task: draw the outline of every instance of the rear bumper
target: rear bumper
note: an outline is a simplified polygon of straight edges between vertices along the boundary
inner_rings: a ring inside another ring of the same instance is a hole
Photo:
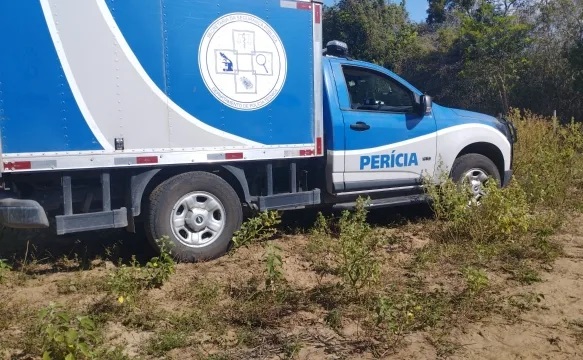
[[[37,228],[49,228],[49,222],[45,211],[39,203],[33,200],[27,200],[8,198],[0,199],[0,224],[10,228],[30,229]]]
[[[502,180],[502,186],[505,187],[508,185],[513,175],[513,170],[509,170],[504,172],[504,176]]]

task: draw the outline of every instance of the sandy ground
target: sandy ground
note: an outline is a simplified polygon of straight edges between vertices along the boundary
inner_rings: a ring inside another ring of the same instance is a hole
[[[445,352],[431,341],[427,333],[419,332],[407,335],[396,353],[376,354],[376,358],[399,359],[432,359],[436,358],[471,359],[579,359],[583,356],[583,223],[583,216],[555,237],[563,244],[565,254],[541,272],[542,281],[515,289],[507,289],[508,296],[529,294],[538,300],[529,302],[529,308],[516,318],[504,317],[498,314],[455,330],[442,341],[451,349]],[[91,242],[73,237],[55,240],[38,235],[35,241],[14,241],[10,249],[6,242],[0,245],[4,248],[3,257],[10,250],[21,262],[25,257],[29,263],[35,259],[48,265],[35,265],[32,275],[21,281],[15,273],[9,282],[0,286],[0,303],[4,314],[8,317],[43,307],[50,301],[57,301],[87,309],[96,299],[95,291],[91,287],[91,279],[103,278],[114,264],[97,260],[89,269],[68,271],[67,264],[59,260],[65,255],[82,254],[92,259],[109,255],[124,256],[123,246],[113,247],[98,240]],[[324,324],[322,311],[299,310],[285,322],[278,332],[303,342],[296,359],[360,359],[375,358],[366,350],[356,353],[347,347],[357,348],[358,344],[345,341],[358,335],[359,325],[346,321],[340,331],[334,331]],[[179,264],[176,273],[164,287],[150,292],[151,301],[166,310],[173,311],[189,305],[187,300],[167,301],[177,290],[198,279],[221,283],[235,282],[260,273],[262,252],[252,247],[213,262],[201,264]],[[300,253],[308,240],[303,235],[289,235],[275,242],[282,246],[287,279],[295,288],[306,289],[323,280],[310,270],[310,266]],[[110,323],[107,329],[110,344],[125,344],[127,354],[136,355],[152,335],[152,331],[141,331],[126,328],[116,323]],[[16,340],[22,335],[22,329],[8,318],[4,329],[0,320],[0,356],[6,359],[28,359],[18,348]],[[233,357],[240,358],[274,359],[283,358],[280,353],[256,352],[249,350]],[[173,350],[166,354],[167,358],[183,359],[198,358],[193,348]],[[393,251],[394,271],[399,271],[399,259],[408,256],[406,252]],[[232,343],[234,334],[227,332],[221,342]],[[419,246],[419,240],[413,239],[407,248]],[[125,240],[136,250],[136,240]],[[141,257],[151,255],[144,246]],[[104,238],[111,239],[113,233],[103,233]],[[206,334],[194,334],[199,340],[204,338]],[[82,283],[83,290],[76,289]]]

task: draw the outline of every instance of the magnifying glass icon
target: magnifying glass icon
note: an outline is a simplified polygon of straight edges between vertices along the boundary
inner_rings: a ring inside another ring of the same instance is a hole
[[[256,61],[258,65],[263,67],[264,68],[266,73],[268,73],[267,66],[266,68],[267,59],[265,55],[261,54],[260,54],[256,56]]]

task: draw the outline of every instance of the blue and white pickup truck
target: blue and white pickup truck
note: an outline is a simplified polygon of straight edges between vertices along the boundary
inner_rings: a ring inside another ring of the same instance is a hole
[[[351,207],[359,196],[370,196],[372,206],[403,204],[423,200],[422,175],[431,173],[437,180],[441,162],[456,181],[467,179],[478,197],[488,177],[506,185],[511,176],[515,131],[509,122],[486,115],[439,106],[394,73],[373,64],[349,59],[347,46],[338,41],[322,44],[322,2],[305,0],[240,1],[236,0],[124,0],[32,0],[0,2],[0,43],[4,49],[0,62],[0,105],[1,163],[0,224],[15,228],[53,227],[58,234],[104,229],[145,227],[151,242],[167,235],[172,240],[174,256],[185,261],[213,259],[225,253],[247,210],[294,209],[322,206]]]

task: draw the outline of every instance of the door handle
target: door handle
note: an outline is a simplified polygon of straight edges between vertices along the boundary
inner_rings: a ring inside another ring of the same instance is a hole
[[[352,130],[361,131],[365,131],[370,129],[370,125],[369,125],[364,122],[359,121],[354,124],[351,124],[350,127]]]

